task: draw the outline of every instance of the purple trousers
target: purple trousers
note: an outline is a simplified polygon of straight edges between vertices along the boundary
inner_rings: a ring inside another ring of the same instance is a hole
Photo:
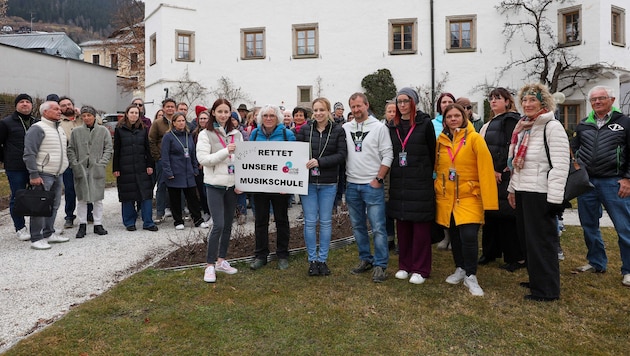
[[[399,248],[399,269],[412,273],[419,273],[424,279],[430,276],[432,260],[431,237],[431,222],[417,222],[396,220],[396,224]]]

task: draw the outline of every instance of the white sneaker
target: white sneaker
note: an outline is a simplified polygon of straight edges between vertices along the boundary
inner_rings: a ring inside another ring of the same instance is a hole
[[[628,274],[626,274],[623,276],[622,285],[629,287],[630,287],[630,273]]]
[[[235,274],[239,271],[237,269],[231,266],[227,260],[223,260],[221,263],[216,265],[216,272],[222,272],[228,274]]]
[[[170,208],[165,208],[164,218],[165,217],[172,217],[172,213]]]
[[[206,222],[205,221],[201,223],[198,227],[201,228],[206,229],[210,227],[210,225]]]
[[[464,278],[464,286],[468,287],[468,288],[470,292],[473,296],[482,296],[485,294],[484,293],[482,289],[479,285],[477,279],[475,275],[470,275],[470,276]]]
[[[48,242],[51,243],[59,243],[68,242],[69,240],[69,238],[64,237],[60,236],[55,233],[52,233],[47,239]]]
[[[31,247],[32,249],[41,250],[46,250],[51,248],[51,247],[45,239],[42,239],[31,243]]]
[[[410,278],[409,281],[409,283],[416,284],[422,284],[425,282],[425,278],[421,275],[417,273],[413,273]]]
[[[204,273],[204,281],[209,283],[213,283],[216,282],[216,278],[215,267],[213,266],[207,266]]]
[[[202,217],[204,221],[208,222],[206,221],[210,220],[211,216],[210,214],[206,213],[204,213]]]
[[[31,239],[30,233],[27,228],[28,227],[23,227],[23,228],[17,231],[16,233],[16,237],[21,241],[27,241]]]
[[[185,228],[184,224],[179,224],[175,226],[175,229],[178,230],[184,230]]]
[[[449,249],[450,243],[450,238],[449,236],[445,236],[443,240],[438,243],[437,248],[439,250],[445,250]]]
[[[457,267],[455,272],[454,273],[447,277],[445,281],[450,284],[458,284],[463,281],[466,277],[466,271],[459,267]]]
[[[408,277],[408,272],[403,270],[396,271],[395,278],[400,279],[407,279]]]

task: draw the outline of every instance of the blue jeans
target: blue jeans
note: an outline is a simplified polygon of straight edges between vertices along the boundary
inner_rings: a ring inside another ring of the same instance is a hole
[[[300,195],[304,216],[304,237],[308,255],[308,261],[326,262],[330,245],[332,230],[332,210],[334,205],[337,188],[337,184],[308,184],[308,195]],[[318,218],[320,224],[319,235],[320,233],[319,246],[319,254],[317,251],[317,224]]]
[[[73,175],[73,171],[69,166],[64,172],[62,176],[64,186],[65,204],[65,220],[73,221],[77,217],[74,213],[76,206],[76,195],[74,186]]]
[[[26,188],[29,183],[29,174],[27,170],[22,171],[16,170],[7,170],[5,171],[9,184],[11,193],[9,206],[10,208],[10,214],[14,224],[16,231],[20,230],[25,227],[25,220],[24,216],[19,215],[15,215],[13,212],[15,201],[15,194],[18,190]]]
[[[123,223],[125,227],[135,226],[136,221],[138,213],[136,209],[136,201],[125,201],[121,203],[122,205],[122,217]],[[139,204],[140,211],[143,222],[143,228],[147,228],[155,225],[152,218],[152,199],[142,200]]]
[[[242,215],[246,216],[247,214],[247,195],[244,193],[240,194],[236,194],[236,208],[239,214]]]
[[[580,220],[583,230],[584,238],[588,251],[586,256],[590,265],[600,270],[606,270],[608,262],[599,226],[599,220],[602,215],[602,205],[603,205],[612,221],[618,236],[618,242],[620,250],[622,264],[621,269],[622,274],[626,274],[630,273],[630,197],[622,198],[618,196],[620,176],[611,178],[591,178],[590,181],[596,188],[578,197],[578,211]]]
[[[385,208],[384,187],[374,188],[367,184],[357,184],[348,182],[346,189],[346,200],[352,225],[354,236],[358,246],[360,260],[371,262],[375,266],[379,266],[383,268],[387,268],[389,256],[385,217]],[[371,253],[370,242],[367,227],[366,218],[369,220],[372,231],[374,243],[374,257]]]
[[[156,216],[159,218],[163,217],[165,213],[166,203],[167,198],[168,200],[167,188],[165,183],[162,178],[162,163],[161,159],[155,162],[155,177],[157,186],[156,195],[155,193],[156,199]]]
[[[45,174],[41,174],[44,184],[44,189],[55,192],[55,197],[53,205],[53,212],[51,217],[37,217],[31,216],[30,221],[30,226],[31,242],[35,242],[44,238],[47,238],[54,233],[54,224],[59,206],[60,204],[62,188],[62,176],[54,176]]]

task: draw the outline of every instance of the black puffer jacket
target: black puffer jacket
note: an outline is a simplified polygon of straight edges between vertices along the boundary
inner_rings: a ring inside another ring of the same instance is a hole
[[[347,155],[346,136],[342,126],[333,122],[329,122],[324,131],[320,133],[316,128],[317,122],[313,120],[304,124],[296,134],[296,141],[306,142],[310,142],[311,152],[311,158],[317,158],[319,165],[319,176],[314,176],[309,173],[309,183],[316,184],[335,184],[338,180],[339,166],[344,163]]]
[[[630,118],[617,111],[613,111],[610,120],[603,126],[599,129],[592,114],[580,122],[576,128],[575,135],[571,143],[571,147],[576,157],[580,159],[585,165],[590,177],[621,177],[630,178],[630,165],[628,161],[630,158]]]
[[[114,141],[113,171],[119,171],[120,175],[117,179],[117,184],[119,201],[139,201],[152,199],[153,193],[153,184],[151,176],[146,173],[147,167],[154,168],[154,161],[151,155],[147,129],[142,127],[137,122],[135,126],[129,127],[125,125],[115,128]]]
[[[400,153],[402,149],[402,144],[410,129],[405,131],[401,124],[396,126],[392,121],[388,126],[393,147],[394,158],[391,166],[390,177],[389,200],[387,204],[387,213],[390,217],[401,220],[420,222],[427,222],[435,220],[435,197],[433,181],[433,172],[435,160],[436,139],[433,126],[430,117],[421,111],[417,111],[415,119],[415,127],[408,140],[405,149],[407,162],[407,166],[400,167]]]
[[[18,116],[19,112],[15,111],[14,113],[6,117],[0,121],[0,161],[4,162],[4,168],[7,170],[26,171],[26,167],[23,160],[24,148],[24,139],[26,132],[33,124],[40,120],[28,115],[22,115]]]

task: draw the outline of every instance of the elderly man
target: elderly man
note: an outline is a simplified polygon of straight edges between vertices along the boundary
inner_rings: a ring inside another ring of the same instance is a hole
[[[612,89],[604,86],[596,86],[589,91],[588,96],[593,111],[578,124],[571,146],[576,156],[581,159],[589,174],[590,181],[596,188],[578,197],[578,210],[587,249],[588,264],[577,268],[577,272],[605,272],[607,268],[607,258],[604,243],[602,239],[599,222],[602,215],[602,204],[613,222],[617,234],[622,263],[621,270],[623,277],[622,282],[624,286],[630,287],[630,119],[614,106],[615,97]]]
[[[73,131],[67,151],[69,164],[73,171],[75,189],[78,202],[77,213],[79,220],[79,228],[75,238],[82,238],[86,235],[87,217],[88,212],[87,207],[88,203],[93,203],[94,233],[105,236],[108,232],[102,227],[103,204],[105,185],[105,173],[106,167],[113,154],[113,146],[109,130],[103,126],[96,124],[96,110],[90,106],[83,106],[81,110],[82,126],[78,127]]]
[[[30,235],[25,225],[25,220],[24,216],[14,214],[13,210],[15,201],[15,194],[17,190],[26,188],[29,181],[29,175],[22,159],[24,148],[24,138],[27,131],[38,119],[31,116],[33,105],[31,96],[27,94],[19,94],[15,100],[15,112],[0,121],[0,161],[4,163],[5,172],[9,183],[11,194],[9,206],[10,208],[10,214],[14,224],[17,238],[22,241],[26,241],[30,240]]]
[[[54,224],[61,198],[62,184],[62,174],[68,166],[68,162],[66,150],[67,146],[67,141],[64,130],[58,125],[61,118],[61,109],[58,103],[53,101],[46,101],[40,107],[41,120],[33,125],[26,133],[24,140],[24,149],[23,160],[28,171],[31,185],[36,186],[43,186],[44,189],[55,192],[55,196],[52,217],[30,217],[31,248],[39,250],[51,249],[50,243],[66,242],[70,239],[55,235]]]

